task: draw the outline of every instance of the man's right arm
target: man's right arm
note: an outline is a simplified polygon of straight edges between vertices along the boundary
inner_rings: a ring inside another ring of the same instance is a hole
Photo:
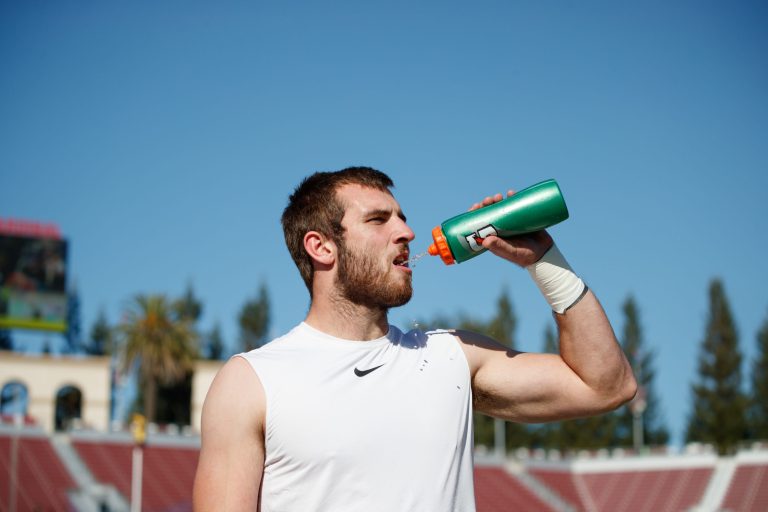
[[[264,460],[264,423],[266,404],[263,388],[259,379],[247,361],[240,357],[234,357],[225,364],[215,378],[208,392],[203,407],[201,433],[201,450],[193,491],[194,510],[200,512],[225,510],[230,511],[257,511]]]

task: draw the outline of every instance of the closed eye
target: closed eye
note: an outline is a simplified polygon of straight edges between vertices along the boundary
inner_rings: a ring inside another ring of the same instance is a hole
[[[394,214],[396,216],[404,222],[406,222],[406,218],[404,214],[399,209],[395,211],[388,209],[378,209],[370,211],[365,217],[365,222],[377,224],[383,224],[389,221]]]
[[[376,224],[382,224],[387,222],[391,216],[391,212],[383,210],[377,210],[369,213],[369,214],[366,218],[366,222]]]

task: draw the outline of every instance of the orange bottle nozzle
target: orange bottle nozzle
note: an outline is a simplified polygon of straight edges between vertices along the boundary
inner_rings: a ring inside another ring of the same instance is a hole
[[[432,236],[434,241],[435,242],[428,247],[428,253],[433,256],[439,255],[444,263],[447,265],[455,264],[455,260],[453,256],[440,226],[436,226],[432,231]]]

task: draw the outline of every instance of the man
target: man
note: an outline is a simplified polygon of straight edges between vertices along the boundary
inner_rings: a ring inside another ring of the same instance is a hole
[[[231,358],[216,376],[203,407],[202,446],[194,493],[195,510],[314,511],[474,511],[471,422],[473,409],[510,421],[537,422],[591,415],[612,410],[633,397],[637,385],[599,302],[567,265],[546,231],[508,240],[490,236],[481,243],[492,253],[528,269],[554,310],[559,331],[560,355],[513,352],[486,337],[466,331],[402,332],[387,322],[387,309],[405,304],[412,294],[409,244],[415,237],[390,189],[394,184],[385,174],[370,168],[354,167],[331,173],[317,173],[304,180],[291,197],[282,219],[287,245],[310,292],[311,306],[303,323],[262,348]],[[494,203],[503,198],[498,194],[472,206],[474,210]]]

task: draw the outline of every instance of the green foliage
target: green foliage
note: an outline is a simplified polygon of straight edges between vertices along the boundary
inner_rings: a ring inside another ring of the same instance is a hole
[[[617,421],[616,415],[612,413],[607,413],[602,415],[586,418],[569,420],[544,424],[534,431],[535,435],[532,440],[532,445],[549,449],[555,449],[565,452],[571,450],[594,450],[613,446]]]
[[[614,413],[607,413],[602,415],[587,418],[545,423],[530,428],[530,446],[563,451],[584,449],[589,450],[604,448],[613,446],[615,442],[618,420]],[[542,352],[554,354],[559,353],[558,340],[554,323],[548,323],[545,328],[543,338]]]
[[[100,310],[96,320],[93,325],[90,332],[90,343],[85,346],[86,353],[90,355],[100,355],[111,354],[114,349],[113,342],[113,328],[109,324],[104,309]]]
[[[198,321],[202,314],[203,308],[202,303],[195,295],[191,282],[189,282],[183,296],[173,302],[173,310],[175,314],[179,319],[187,321],[192,324],[194,324]]]
[[[653,366],[654,353],[646,348],[643,337],[638,307],[633,297],[629,296],[625,301],[622,308],[624,315],[624,326],[621,341],[624,353],[632,367],[639,385],[642,390],[646,404],[642,414],[643,426],[643,444],[652,446],[665,445],[669,440],[669,434],[666,428],[662,423],[658,397],[655,391],[654,382],[656,372]],[[617,411],[618,418],[615,445],[629,447],[634,446],[633,433],[634,416],[631,409],[631,405],[627,404]]]
[[[117,330],[120,340],[123,371],[127,371],[139,362],[140,381],[142,384],[144,412],[148,422],[155,422],[158,385],[171,386],[184,380],[192,370],[194,361],[197,356],[197,337],[188,319],[180,317],[164,295],[138,295],[127,307],[124,318]]]
[[[270,319],[270,304],[266,284],[262,283],[260,287],[256,298],[248,300],[243,306],[239,314],[240,336],[242,347],[245,352],[252,350],[260,346],[265,342],[269,327]]]
[[[755,359],[752,368],[752,390],[749,413],[750,432],[752,438],[763,440],[768,440],[768,317],[766,317],[760,330],[757,335],[757,350]]]
[[[514,334],[517,323],[517,319],[513,309],[512,303],[507,290],[503,289],[497,301],[497,307],[495,315],[485,327],[485,334],[499,342],[510,348],[515,348],[515,343]]]
[[[741,368],[742,356],[739,347],[736,329],[722,283],[718,280],[712,280],[709,289],[709,315],[698,361],[698,381],[692,386],[693,398],[693,410],[687,426],[686,438],[687,442],[699,442],[713,444],[720,455],[733,453],[739,442],[744,439],[747,430],[746,419],[747,400],[741,388],[742,380]]]
[[[71,353],[76,351],[81,348],[82,344],[81,333],[81,305],[79,293],[76,286],[72,285],[67,291],[67,325],[64,337],[67,343],[66,351]]]
[[[220,326],[217,322],[209,334],[207,342],[208,350],[207,359],[212,360],[221,360],[224,352],[224,346]]]

